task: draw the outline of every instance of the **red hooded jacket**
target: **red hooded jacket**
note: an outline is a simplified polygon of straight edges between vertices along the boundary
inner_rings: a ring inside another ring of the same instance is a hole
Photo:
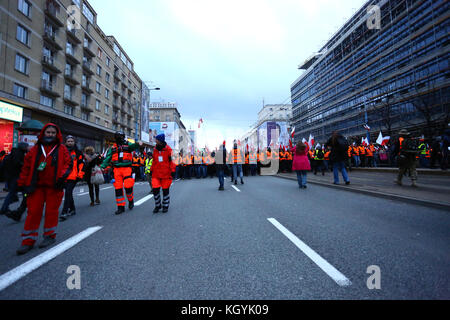
[[[62,189],[64,183],[71,172],[73,167],[73,162],[69,152],[65,145],[62,144],[63,138],[60,130],[55,124],[49,123],[41,130],[37,144],[25,155],[24,163],[18,182],[18,187],[23,187],[25,192],[29,194],[35,191],[37,187],[48,187],[58,189]],[[48,156],[46,160],[42,151],[42,141],[45,130],[50,126],[56,127],[57,131],[56,142],[48,146],[44,146],[44,149]],[[37,169],[41,162],[45,161],[47,164],[45,168],[41,173]],[[50,151],[55,148],[53,152]]]
[[[151,169],[153,178],[162,179],[172,179],[171,172],[175,172],[176,166],[172,159],[172,150],[169,145],[165,144],[167,145],[160,151],[155,148],[153,154],[153,161]]]

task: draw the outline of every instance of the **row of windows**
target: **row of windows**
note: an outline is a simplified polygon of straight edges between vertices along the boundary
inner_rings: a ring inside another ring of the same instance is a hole
[[[329,65],[329,61],[333,56],[333,52],[329,53],[322,63],[317,66],[315,72],[312,72],[293,88],[292,93],[293,97],[301,89],[306,89],[310,91],[320,90],[320,88],[325,86],[329,79],[333,79],[335,75],[344,70],[348,73],[354,70],[361,65],[365,63],[381,53],[387,48],[398,42],[406,37],[408,32],[410,34],[414,31],[407,27],[412,26],[417,27],[429,22],[432,18],[431,9],[435,12],[434,17],[438,14],[442,14],[449,5],[445,4],[435,9],[437,5],[433,6],[426,2],[404,17],[401,20],[382,32],[376,32],[377,37],[364,46],[358,49],[353,51],[352,59],[348,59],[334,69],[329,66],[324,70],[324,65]],[[318,88],[307,88],[314,81]],[[420,17],[416,17],[417,21],[411,18],[420,13]],[[329,78],[321,80],[320,75]],[[377,46],[376,50],[373,48]]]

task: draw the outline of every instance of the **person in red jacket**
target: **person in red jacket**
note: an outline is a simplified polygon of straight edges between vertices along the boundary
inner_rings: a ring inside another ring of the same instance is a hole
[[[28,212],[22,235],[22,245],[17,251],[18,256],[28,252],[33,248],[38,236],[38,232],[45,205],[44,239],[38,248],[44,248],[52,244],[56,241],[56,230],[58,223],[59,208],[61,204],[64,193],[63,189],[65,181],[72,171],[73,163],[68,150],[62,143],[62,137],[61,132],[57,125],[49,123],[42,130],[38,138],[38,142],[26,155],[18,182],[18,186],[27,194],[27,204]]]
[[[152,185],[155,202],[155,208],[153,213],[158,213],[162,208],[164,213],[168,212],[170,201],[169,191],[171,186],[176,167],[172,159],[172,150],[165,141],[165,134],[156,136],[156,146],[153,155],[153,163],[151,168],[152,176]],[[161,202],[160,189],[163,188],[163,201],[161,207]]]

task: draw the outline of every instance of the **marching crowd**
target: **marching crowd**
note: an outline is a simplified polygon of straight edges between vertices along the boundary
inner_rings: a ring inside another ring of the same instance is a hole
[[[307,172],[324,175],[328,170],[333,172],[334,184],[339,184],[339,173],[346,185],[350,184],[348,171],[355,167],[376,167],[385,159],[387,152],[392,152],[399,169],[398,178],[394,181],[401,186],[403,177],[408,173],[415,187],[417,178],[416,164],[426,159],[428,150],[422,140],[412,138],[409,132],[401,130],[398,139],[389,147],[376,144],[349,143],[341,134],[335,132],[326,143],[313,145],[304,141],[288,147],[266,148],[259,150],[243,148],[235,141],[230,151],[227,151],[225,142],[212,152],[208,150],[202,152],[174,153],[165,140],[165,135],[161,134],[156,137],[156,145],[152,152],[144,152],[143,143],[131,143],[127,141],[124,133],[118,131],[115,135],[115,143],[105,154],[99,154],[91,145],[79,151],[74,137],[69,135],[64,140],[61,131],[57,125],[50,123],[43,127],[38,137],[38,142],[31,148],[25,143],[21,143],[7,155],[2,155],[0,166],[7,183],[8,194],[1,207],[0,214],[19,222],[24,212],[27,211],[22,237],[22,243],[16,254],[25,254],[33,248],[38,238],[38,230],[45,211],[43,240],[38,247],[44,248],[56,242],[56,229],[58,224],[77,214],[73,193],[78,182],[83,181],[89,186],[90,206],[101,205],[99,185],[112,182],[114,186],[117,210],[114,214],[119,215],[125,212],[127,201],[129,210],[134,209],[134,186],[136,181],[148,181],[155,203],[154,214],[160,212],[167,213],[170,205],[170,188],[174,180],[204,179],[217,177],[219,181],[219,191],[225,190],[225,176],[230,176],[233,184],[244,183],[244,176],[269,175],[296,172],[299,188],[307,189]],[[442,139],[443,160],[448,162],[449,144],[449,129]],[[23,199],[18,209],[11,211],[8,206],[19,200],[17,192],[22,192]]]

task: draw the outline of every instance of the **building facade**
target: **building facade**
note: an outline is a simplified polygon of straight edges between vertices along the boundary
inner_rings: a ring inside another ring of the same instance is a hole
[[[313,135],[317,141],[325,142],[335,130],[339,130],[345,137],[366,136],[365,124],[370,128],[371,140],[375,141],[380,130],[386,135],[393,135],[401,128],[407,128],[415,134],[430,136],[438,134],[449,121],[449,66],[450,2],[443,0],[388,0],[376,1],[372,0],[365,3],[326,44],[321,50],[298,67],[304,72],[291,86],[291,93],[293,108],[292,122],[296,129],[295,139],[298,141]]]
[[[79,147],[91,145],[100,151],[113,141],[114,131],[119,130],[123,131],[131,138],[139,138],[138,124],[141,100],[141,80],[134,70],[131,60],[114,37],[105,35],[97,24],[97,14],[86,0],[41,0],[37,1],[19,0],[6,0],[0,2],[0,102],[23,109],[22,122],[33,119],[44,123],[52,122],[60,126],[64,136],[69,134],[76,137]],[[14,129],[20,124],[16,122]]]

